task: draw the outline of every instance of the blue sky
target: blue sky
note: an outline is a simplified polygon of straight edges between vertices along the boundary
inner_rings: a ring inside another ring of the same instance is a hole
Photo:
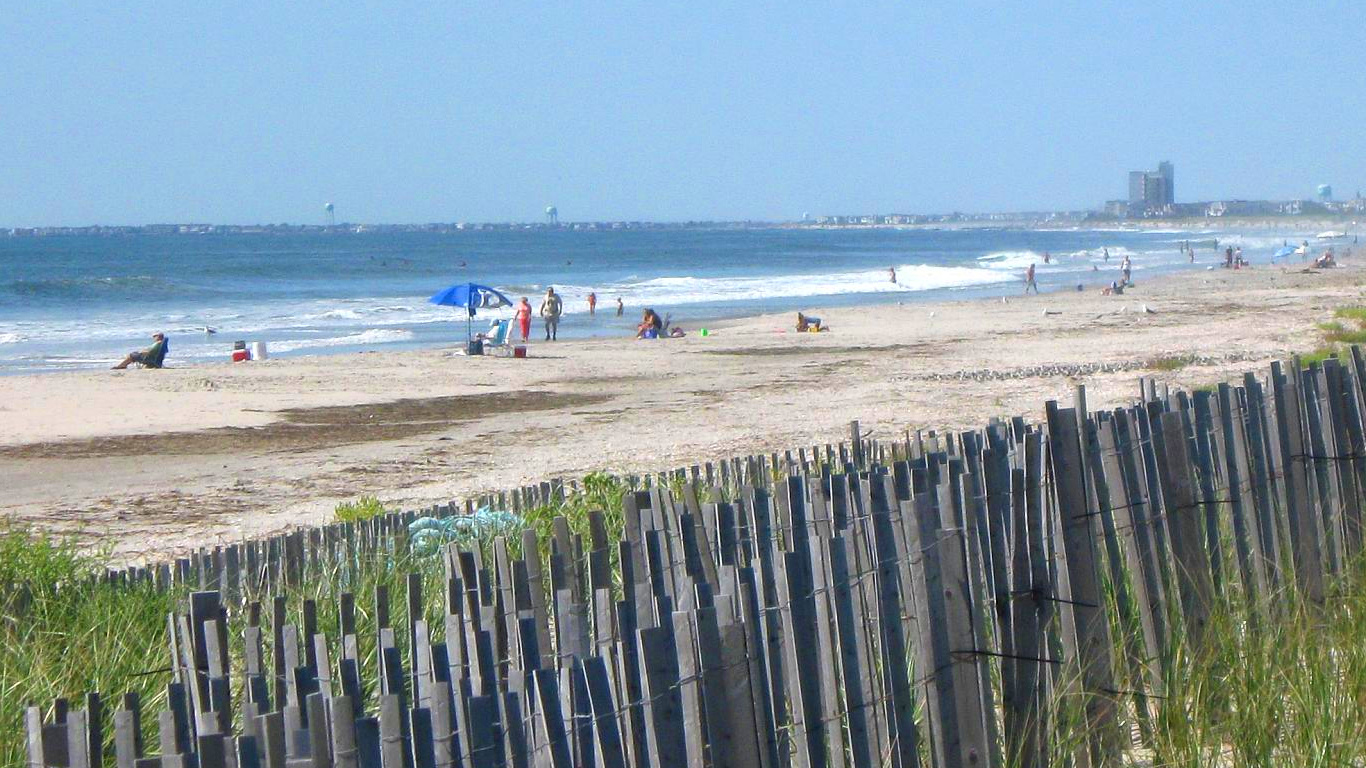
[[[1366,185],[1366,3],[967,2],[859,3],[478,3],[12,2],[0,31],[0,225],[179,222],[321,222],[323,202],[334,201],[341,220],[381,222],[533,220],[552,202],[566,219],[787,219],[810,213],[977,211],[1090,207],[1125,194],[1125,171],[1174,161],[1179,201],[1223,197],[1305,197],[1321,182],[1345,196]]]

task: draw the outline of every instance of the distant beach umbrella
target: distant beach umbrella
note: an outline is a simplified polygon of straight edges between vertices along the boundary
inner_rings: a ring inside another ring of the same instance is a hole
[[[1297,253],[1298,251],[1297,247],[1283,246],[1275,251],[1272,256],[1272,260],[1275,261]]]

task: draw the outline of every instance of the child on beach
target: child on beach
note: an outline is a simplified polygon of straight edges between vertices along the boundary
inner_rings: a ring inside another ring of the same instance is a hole
[[[797,323],[796,330],[799,332],[820,332],[827,329],[823,327],[821,319],[817,317],[804,315],[802,312],[797,312]]]

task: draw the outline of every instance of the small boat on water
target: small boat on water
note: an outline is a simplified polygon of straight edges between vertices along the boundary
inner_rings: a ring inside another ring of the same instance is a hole
[[[1329,230],[1319,233],[1316,238],[1322,240],[1345,238],[1348,234],[1344,231]]]

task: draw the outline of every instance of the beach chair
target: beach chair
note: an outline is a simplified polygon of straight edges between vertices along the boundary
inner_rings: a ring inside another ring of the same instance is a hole
[[[511,342],[511,320],[506,319],[495,321],[491,324],[488,332],[480,335],[483,342],[484,350],[486,355],[494,354],[506,356],[511,356],[513,352]]]
[[[149,349],[147,354],[140,359],[134,361],[134,364],[142,368],[146,368],[159,369],[164,367],[165,358],[169,350],[169,342],[164,338],[156,343]]]

